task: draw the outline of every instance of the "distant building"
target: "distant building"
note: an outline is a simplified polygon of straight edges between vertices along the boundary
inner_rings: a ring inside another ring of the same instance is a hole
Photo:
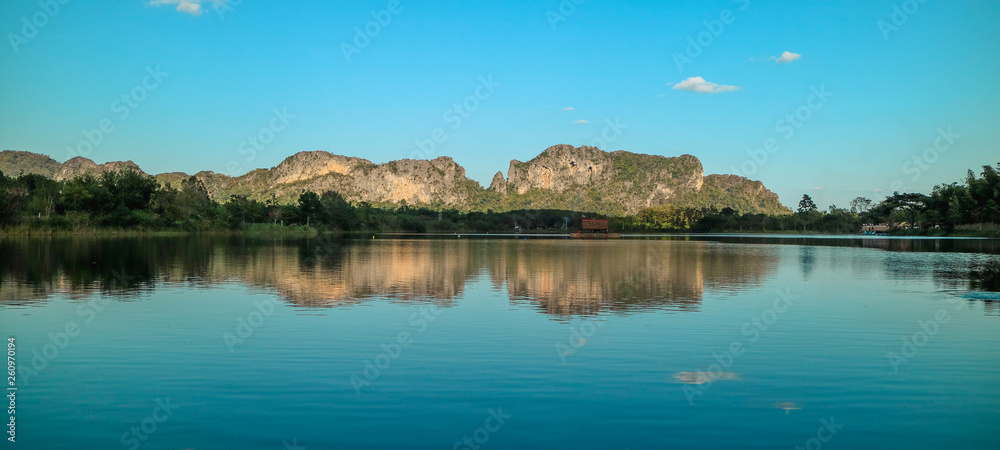
[[[609,233],[609,220],[605,219],[583,219],[582,224],[582,229],[571,236],[582,239],[596,239],[619,238],[621,234],[617,233]]]
[[[609,228],[609,221],[606,219],[583,219],[582,224],[582,230],[594,232],[602,232],[607,233]]]
[[[862,229],[862,234],[871,235],[879,235],[884,234],[888,232],[890,228],[888,224],[883,223],[881,224],[863,224]]]

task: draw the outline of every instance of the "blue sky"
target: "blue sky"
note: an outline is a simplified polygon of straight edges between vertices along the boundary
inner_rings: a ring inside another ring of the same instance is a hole
[[[762,181],[789,206],[807,192],[822,206],[845,205],[856,195],[879,199],[894,190],[929,192],[933,185],[960,180],[967,170],[1000,160],[1000,2],[981,0],[769,2],[759,1],[535,1],[431,2],[374,0],[356,1],[238,1],[122,0],[95,2],[21,1],[0,2],[0,30],[6,35],[0,58],[0,148],[38,152],[62,161],[79,154],[100,162],[131,159],[149,173],[207,170],[232,174],[275,165],[297,151],[321,150],[383,162],[401,158],[451,156],[484,185],[512,159],[527,160],[554,144],[590,145],[667,156],[689,153],[700,158],[707,173],[736,173]]]

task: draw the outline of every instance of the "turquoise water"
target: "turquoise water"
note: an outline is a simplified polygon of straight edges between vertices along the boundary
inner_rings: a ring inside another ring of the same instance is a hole
[[[0,241],[0,331],[16,340],[18,370],[16,449],[640,448],[999,448],[996,424],[1000,418],[1000,307],[996,276],[1000,253],[998,241],[716,237],[590,241],[551,239],[381,239],[371,240],[184,238]]]

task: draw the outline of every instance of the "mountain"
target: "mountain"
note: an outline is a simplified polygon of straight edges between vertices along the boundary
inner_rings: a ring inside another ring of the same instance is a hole
[[[511,161],[506,181],[499,172],[494,177],[489,190],[503,197],[504,209],[542,208],[581,210],[615,214],[633,214],[644,208],[653,207],[669,203],[677,206],[722,209],[728,207],[747,213],[785,214],[789,211],[779,203],[778,195],[766,189],[761,182],[734,175],[705,175],[700,161],[694,156],[685,154],[677,157],[667,157],[622,151],[606,152],[594,147],[574,147],[567,145],[557,145],[549,148],[528,162]]]
[[[22,151],[14,151],[8,150],[0,152],[0,172],[7,176],[18,176],[22,171],[26,174],[37,174],[52,178],[62,165],[59,162],[45,155]]]
[[[410,205],[452,205],[464,208],[483,188],[466,177],[464,168],[449,157],[439,157],[433,160],[401,160],[379,164],[360,158],[342,156],[320,151],[299,152],[287,158],[272,169],[257,169],[238,178],[204,171],[195,175],[205,183],[212,197],[223,200],[234,194],[246,194],[253,198],[262,200],[295,201],[300,193],[307,191],[318,192],[335,191],[352,201],[363,201],[375,204],[397,204],[404,201]]]
[[[131,161],[121,162],[116,161],[103,164],[96,164],[93,160],[78,156],[69,160],[61,165],[52,178],[58,181],[66,180],[87,174],[98,176],[104,172],[129,170],[142,172],[138,165]]]
[[[506,192],[506,202],[510,208],[543,208],[585,210],[612,213],[634,213],[643,208],[669,203],[678,198],[693,195],[699,191],[704,181],[702,165],[696,157],[689,155],[667,157],[618,151],[608,153],[594,147],[574,147],[567,145],[552,146],[528,162],[511,161],[505,185],[495,177],[491,188],[496,192]]]
[[[378,164],[365,159],[315,151],[295,153],[271,169],[257,169],[236,178],[206,170],[195,174],[215,200],[224,202],[232,195],[247,195],[252,199],[294,202],[302,192],[336,191],[350,201],[386,205],[405,204],[455,208],[462,210],[564,209],[615,214],[633,214],[644,208],[671,203],[677,206],[722,209],[728,206],[740,212],[782,214],[789,211],[780,204],[777,195],[766,189],[761,182],[733,175],[705,175],[700,161],[693,155],[668,157],[620,151],[606,152],[597,148],[556,145],[526,162],[511,160],[506,176],[498,171],[488,189],[466,177],[465,169],[448,156],[430,160],[401,160]],[[109,170],[143,171],[132,161],[97,164],[87,158],[77,157],[61,164],[45,156],[26,152],[0,152],[0,169],[11,176],[21,170],[63,180],[86,174],[98,175]],[[159,182],[177,187],[190,175],[174,172],[155,175]]]

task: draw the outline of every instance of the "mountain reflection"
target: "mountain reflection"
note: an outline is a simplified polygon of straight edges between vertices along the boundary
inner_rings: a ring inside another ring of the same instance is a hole
[[[8,239],[0,240],[0,305],[35,305],[55,296],[77,298],[99,293],[133,300],[140,291],[172,285],[204,287],[236,282],[278,294],[297,308],[321,308],[349,306],[374,299],[402,302],[429,301],[446,307],[462,296],[468,283],[483,280],[508,296],[511,302],[533,304],[541,311],[558,316],[593,314],[606,311],[626,312],[648,309],[698,311],[706,290],[717,293],[736,292],[765,282],[775,272],[782,256],[780,246],[727,245],[705,240],[617,240],[611,241],[480,239],[339,240],[325,237],[301,238],[258,238],[223,236],[188,236],[184,237]],[[996,264],[977,263],[945,272],[933,272],[936,280],[996,291]],[[804,272],[811,271],[814,257],[811,248],[798,256]],[[899,267],[916,268],[911,261],[900,261]]]
[[[774,269],[775,257],[761,252],[739,252],[702,242],[585,241],[567,240],[338,240],[326,238],[250,238],[201,236],[169,238],[41,239],[3,240],[0,244],[0,301],[7,305],[34,305],[56,294],[74,298],[98,292],[127,297],[130,293],[164,284],[182,283],[191,286],[206,286],[235,281],[274,292],[295,306],[306,308],[348,306],[379,297],[392,301],[431,301],[447,306],[463,294],[467,282],[485,275],[497,290],[505,289],[512,302],[531,302],[550,314],[565,315],[652,308],[697,311],[706,287],[724,289],[761,281]]]
[[[698,311],[705,287],[733,288],[750,283],[759,283],[775,266],[777,256],[754,252],[742,253],[700,242],[588,241],[549,241],[545,242],[515,241],[501,246],[490,272],[497,276],[503,276],[507,283],[507,292],[512,301],[534,301],[547,313],[562,315],[595,313],[603,310],[622,311],[647,308]]]

